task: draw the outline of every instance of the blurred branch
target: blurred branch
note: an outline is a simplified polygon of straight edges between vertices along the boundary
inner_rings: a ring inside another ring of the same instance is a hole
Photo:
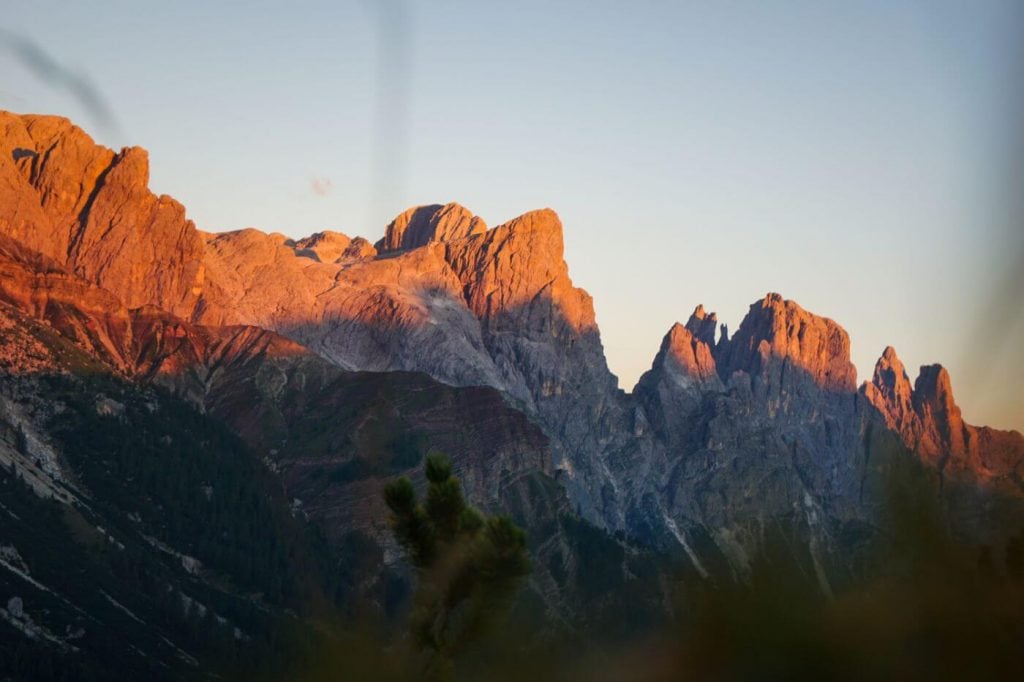
[[[62,64],[37,42],[4,28],[0,28],[0,48],[9,51],[18,62],[37,78],[54,88],[67,91],[84,107],[96,124],[115,134],[120,128],[115,115],[104,97],[88,77],[72,70]]]

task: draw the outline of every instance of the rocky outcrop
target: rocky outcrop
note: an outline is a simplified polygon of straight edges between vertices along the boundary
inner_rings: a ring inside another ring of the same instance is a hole
[[[856,369],[850,360],[850,342],[848,334],[832,320],[811,314],[794,302],[773,293],[753,305],[718,360],[719,374],[728,382],[734,373],[740,372],[750,377],[754,394],[770,399],[775,407],[783,407],[800,394],[816,395],[819,389],[838,394],[856,392]]]
[[[573,286],[563,257],[562,229],[556,213],[547,210],[532,212],[482,234],[389,254],[386,258],[368,258],[336,264],[298,257],[285,238],[250,230],[209,236],[206,244],[208,285],[192,318],[204,324],[251,324],[278,331],[295,339],[344,368],[376,371],[421,370],[447,383],[458,385],[488,385],[503,390],[533,412],[540,400],[555,399],[582,382],[595,395],[614,391],[614,378],[606,368],[589,295]]]
[[[625,529],[626,491],[618,486],[616,469],[625,469],[640,461],[647,445],[636,441],[633,434],[644,431],[647,419],[617,389],[617,381],[607,367],[590,296],[572,284],[564,258],[561,222],[553,210],[533,211],[480,235],[445,244],[445,259],[460,282],[466,305],[480,324],[483,342],[500,378],[499,387],[510,395],[541,425],[552,441],[556,466],[575,504],[585,517],[612,528]]]
[[[471,311],[484,322],[488,332],[497,333],[509,330],[528,333],[537,332],[565,338],[596,330],[592,301],[586,292],[573,287],[563,255],[562,226],[557,214],[549,208],[530,212],[474,238],[449,242],[445,249],[446,260],[463,284],[466,301]]]
[[[818,578],[824,592],[830,589],[829,576],[842,575],[843,567],[832,561],[837,548],[832,538],[842,524],[870,517],[877,508],[877,498],[861,496],[861,483],[868,456],[864,441],[846,333],[838,325],[772,293],[752,305],[731,342],[724,333],[716,343],[717,316],[698,306],[685,326],[677,323],[666,336],[650,370],[642,376],[633,393],[650,419],[656,443],[650,473],[633,494],[634,524],[644,523],[655,535],[679,543],[698,571],[728,570],[744,575],[771,525],[778,524],[800,539],[802,550],[791,557]]]
[[[966,450],[965,425],[959,408],[954,400],[950,378],[946,368],[936,364],[921,367],[913,392],[913,404],[921,424],[921,436],[917,445],[919,450],[925,455],[933,458],[948,454],[962,453]]]
[[[189,313],[202,290],[204,278],[202,242],[190,221],[186,220],[184,206],[166,196],[155,197],[148,189],[148,154],[140,148],[128,148],[116,155],[93,199],[82,225],[72,242],[68,263],[74,272],[108,289],[123,292],[124,303],[130,307],[137,307],[159,299],[168,311],[180,315]],[[132,254],[132,258],[123,258],[124,253]]]
[[[124,292],[124,303],[131,307],[157,302],[174,314],[189,315],[201,293],[204,281],[203,242],[180,204],[166,196],[156,196],[148,190],[148,154],[139,147],[127,148],[116,154],[97,145],[86,135],[64,118],[23,116],[0,113],[4,134],[0,144],[0,205],[6,205],[0,216],[0,231],[59,262],[71,271],[106,288]]]
[[[723,391],[724,386],[719,378],[713,348],[716,325],[716,314],[706,315],[702,306],[698,306],[686,324],[675,323],[664,338],[650,370],[640,377],[634,392],[644,406],[648,418],[666,439],[671,434],[688,429],[691,417],[701,409],[706,395]]]
[[[382,253],[416,248],[434,242],[449,242],[485,232],[487,228],[483,220],[455,202],[443,205],[437,204],[411,208],[397,216],[386,228],[384,237],[375,245],[377,250]]]
[[[371,259],[377,255],[377,250],[369,241],[362,237],[355,237],[349,244],[341,254],[338,260],[344,262]]]
[[[347,263],[374,258],[378,253],[370,242],[361,237],[350,238],[339,232],[323,231],[293,242],[285,238],[285,245],[291,246],[296,256],[311,258],[322,263]]]
[[[63,338],[73,343],[93,358],[126,376],[148,380],[166,380],[201,405],[212,371],[220,371],[237,361],[249,358],[314,357],[306,348],[275,333],[249,326],[203,327],[192,325],[154,306],[144,306],[130,311],[115,295],[68,272],[53,260],[0,235],[0,300],[34,319],[44,323]],[[50,369],[77,369],[65,362]]]
[[[65,118],[49,116],[17,115],[0,111],[0,227],[5,233],[32,248],[61,262],[68,257],[72,243],[82,228],[82,219],[91,204],[95,192],[114,161],[115,153],[94,143],[88,135]]]
[[[948,371],[939,364],[922,366],[913,387],[894,349],[888,346],[877,363],[872,381],[862,385],[861,392],[889,428],[924,461],[937,468],[943,476],[984,482],[1012,492],[1022,492],[1021,482],[1024,478],[1024,436],[1018,433],[973,426],[963,420],[960,408],[955,401]]]
[[[913,403],[913,389],[904,367],[893,348],[888,346],[876,364],[872,380],[863,384],[862,391],[872,405],[879,409],[887,427],[899,435],[909,443],[913,443],[919,436],[919,421]]]
[[[482,343],[479,322],[467,308],[461,295],[462,284],[447,265],[439,246],[427,247],[384,258],[325,263],[297,256],[284,239],[250,230],[212,236],[207,242],[207,261],[210,284],[192,318],[207,325],[249,324],[271,329],[297,340],[343,368],[369,371],[422,370],[445,382],[457,385],[487,385],[500,387],[501,380]]]
[[[311,257],[321,262],[336,262],[348,248],[353,240],[342,233],[330,231],[322,231],[299,240],[295,241],[294,246],[297,255]]]
[[[718,324],[717,315],[715,312],[708,313],[704,310],[703,305],[698,305],[686,323],[686,328],[694,338],[706,345],[709,349],[714,348],[716,343],[715,338]]]
[[[694,334],[689,328],[676,323],[665,338],[654,364],[665,364],[667,369],[672,370],[684,380],[689,380],[699,383],[718,383],[717,369],[711,346],[702,338]]]

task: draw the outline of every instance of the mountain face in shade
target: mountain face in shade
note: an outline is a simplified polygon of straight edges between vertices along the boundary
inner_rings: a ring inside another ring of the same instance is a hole
[[[648,419],[659,432],[667,434],[688,424],[691,417],[702,410],[705,397],[723,392],[724,385],[719,375],[714,353],[714,338],[717,319],[714,314],[705,315],[702,305],[696,309],[685,326],[679,323],[674,324],[664,338],[650,370],[640,377],[634,394],[646,402],[644,409]]]
[[[976,498],[946,495],[950,485],[1021,497],[1022,436],[963,424],[945,369],[926,367],[912,388],[896,355],[887,349],[872,380],[859,389],[845,329],[773,293],[754,303],[731,338],[702,307],[669,330],[651,366],[631,393],[621,391],[607,366],[589,294],[574,286],[564,259],[561,221],[551,209],[530,212],[492,229],[459,204],[420,206],[396,216],[376,245],[336,233],[320,233],[298,241],[252,229],[220,234],[198,232],[174,201],[148,192],[145,152],[104,150],[64,119],[3,114],[4,137],[0,165],[0,231],[22,247],[42,253],[57,278],[73,275],[123,296],[119,303],[82,291],[110,321],[75,333],[99,352],[144,337],[156,349],[190,338],[161,362],[207,368],[208,347],[192,339],[204,335],[230,346],[221,336],[242,325],[275,335],[258,357],[268,357],[288,343],[336,371],[421,372],[448,386],[491,388],[509,409],[517,410],[546,438],[548,468],[566,490],[569,506],[589,521],[652,546],[681,553],[699,574],[721,567],[741,575],[769,525],[783,524],[799,540],[800,556],[827,591],[830,578],[844,570],[842,542],[852,527],[868,533],[885,500],[882,482],[892,462],[918,460],[938,478],[934,493],[975,531],[988,511]],[[300,402],[317,393],[284,371],[267,385]],[[205,368],[195,386],[178,388],[200,402],[217,371]],[[163,314],[205,331],[176,331],[159,320]],[[147,353],[129,343],[131,358],[116,360],[129,368]],[[261,418],[251,417],[233,424],[242,433]],[[244,391],[229,402],[244,404]]]
[[[422,485],[422,460],[429,451],[448,453],[470,501],[483,510],[510,515],[530,533],[530,550],[536,564],[522,598],[532,627],[550,632],[565,618],[581,626],[613,620],[621,606],[614,595],[593,603],[588,571],[599,571],[604,588],[632,595],[630,605],[656,611],[664,596],[655,586],[636,603],[636,589],[623,589],[632,574],[658,559],[642,550],[628,548],[575,516],[563,489],[552,479],[551,448],[542,431],[491,387],[446,387],[422,373],[349,373],[281,335],[252,326],[198,326],[150,305],[128,310],[115,295],[70,273],[51,259],[0,234],[0,501],[11,511],[9,472],[65,514],[83,513],[77,533],[111,534],[151,571],[177,570],[181,574],[161,578],[176,589],[168,603],[149,604],[133,580],[122,585],[103,562],[76,557],[76,569],[93,577],[81,587],[60,580],[62,555],[35,546],[31,536],[49,537],[34,521],[17,520],[17,533],[2,519],[5,559],[24,556],[37,579],[53,582],[10,585],[0,570],[0,586],[14,591],[45,628],[31,633],[73,633],[87,605],[89,638],[75,642],[55,635],[48,640],[62,652],[81,652],[77,666],[108,659],[110,641],[132,642],[132,654],[119,665],[146,679],[180,679],[183,675],[218,669],[218,652],[188,638],[221,637],[217,625],[194,624],[194,609],[254,599],[232,593],[251,578],[250,562],[288,550],[288,569],[277,566],[258,587],[298,582],[319,594],[254,600],[262,615],[231,623],[253,663],[265,656],[285,656],[295,613],[318,603],[313,619],[359,606],[396,618],[410,580],[388,531],[382,486],[395,475],[409,475]],[[193,538],[189,525],[174,521],[174,533],[160,525],[184,515],[215,527],[228,515],[249,513],[235,478],[219,478],[194,462],[178,460],[181,448],[206,459],[226,457],[261,486],[272,486],[265,502],[296,527],[262,524],[258,539],[235,527],[226,538],[244,554],[241,566],[223,564],[220,549]],[[265,651],[249,652],[252,626],[279,633]],[[116,467],[100,435],[112,430],[124,447]],[[143,450],[163,463],[160,471],[131,468]],[[146,515],[152,489],[174,488],[174,498],[159,497],[158,513]],[[221,448],[217,427],[229,427],[245,444]],[[113,609],[86,604],[101,584]],[[159,626],[115,616],[126,609],[143,614]],[[166,413],[180,414],[181,425],[168,424]],[[52,655],[43,644],[40,658]]]

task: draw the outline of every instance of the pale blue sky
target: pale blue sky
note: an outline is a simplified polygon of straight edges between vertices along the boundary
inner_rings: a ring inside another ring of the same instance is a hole
[[[201,230],[219,231],[251,226],[296,236],[327,228],[376,239],[391,216],[412,204],[458,200],[494,225],[532,208],[552,206],[564,220],[568,263],[575,282],[593,294],[609,362],[627,390],[650,362],[669,326],[702,302],[735,329],[751,302],[774,290],[842,323],[852,336],[854,359],[863,380],[886,344],[893,344],[914,375],[919,364],[940,361],[950,369],[959,400],[969,420],[1024,429],[1020,278],[1020,187],[1020,62],[1024,20],[1020,2],[513,2],[391,2],[392,13],[370,0],[323,2],[34,2],[2,2],[1,26],[44,47],[54,59],[89,79],[105,96],[118,124],[104,126],[65,89],[43,83],[8,51],[0,50],[0,108],[68,115],[111,147],[137,143],[151,151],[153,190],[181,199]]]

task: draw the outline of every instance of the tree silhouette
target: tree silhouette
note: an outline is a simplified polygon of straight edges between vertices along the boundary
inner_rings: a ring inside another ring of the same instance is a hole
[[[387,485],[384,491],[385,500],[391,512],[391,527],[408,560],[417,571],[417,585],[409,622],[412,642],[426,657],[424,672],[428,678],[443,679],[452,676],[454,655],[487,632],[507,610],[522,578],[530,572],[525,532],[504,516],[484,516],[465,502],[458,477],[453,476],[450,459],[443,454],[431,454],[426,459],[425,470],[428,486],[424,503],[418,501],[412,482],[405,476]]]

